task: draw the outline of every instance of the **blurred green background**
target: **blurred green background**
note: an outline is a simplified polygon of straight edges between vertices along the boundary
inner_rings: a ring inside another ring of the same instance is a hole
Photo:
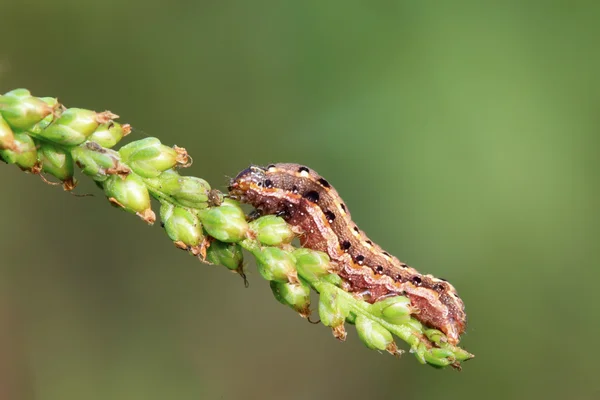
[[[600,398],[598,283],[600,112],[599,3],[595,2],[424,2],[378,1],[140,1],[1,1],[0,6],[0,93],[23,86],[39,96],[55,96],[68,106],[113,111],[135,127],[132,137],[157,136],[166,144],[185,146],[196,161],[188,173],[203,177],[222,190],[230,177],[251,163],[296,162],[313,167],[337,187],[360,227],[383,247],[422,271],[450,279],[466,302],[470,324],[461,344],[477,356],[459,373],[419,365],[411,354],[398,359],[365,349],[352,329],[346,344],[338,343],[326,328],[309,324],[273,299],[267,284],[249,264],[250,289],[223,268],[204,265],[174,247],[161,229],[110,207],[92,183],[82,181],[78,193],[95,193],[91,199],[71,196],[13,167],[0,165],[0,211],[0,399],[413,399]]]

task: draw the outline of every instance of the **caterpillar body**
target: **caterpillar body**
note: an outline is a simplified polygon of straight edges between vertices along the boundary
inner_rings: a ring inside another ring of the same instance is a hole
[[[390,296],[399,295],[407,296],[416,310],[415,318],[430,327],[440,330],[446,334],[449,343],[457,344],[466,327],[466,316],[463,302],[452,285],[445,280],[422,274],[385,251],[371,240],[352,221],[349,210],[337,192],[328,181],[306,166],[295,164],[273,164],[266,167],[251,166],[238,174],[230,183],[229,190],[232,197],[255,207],[260,213],[281,215],[288,223],[301,230],[300,241],[302,246],[327,253],[331,259],[333,271],[343,279],[345,289],[356,294],[371,303]]]

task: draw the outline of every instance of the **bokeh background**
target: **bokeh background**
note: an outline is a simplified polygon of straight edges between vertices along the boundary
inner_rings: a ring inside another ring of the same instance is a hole
[[[337,187],[360,227],[386,249],[422,271],[450,279],[466,302],[470,324],[461,344],[477,356],[459,373],[422,366],[409,354],[399,359],[365,349],[351,330],[347,343],[339,344],[325,327],[311,325],[275,301],[251,262],[248,266],[251,288],[221,267],[207,266],[173,247],[163,231],[109,206],[97,189],[83,178],[78,193],[94,193],[96,197],[73,197],[14,167],[0,165],[0,399],[363,399],[599,399],[599,240],[600,60],[598,47],[600,7],[597,2],[496,2],[311,1],[1,0],[0,5],[0,93],[22,86],[41,96],[55,96],[68,106],[114,111],[134,127],[133,139],[150,135],[187,148],[196,161],[188,173],[205,178],[223,190],[229,178],[251,163],[296,162],[313,167]]]

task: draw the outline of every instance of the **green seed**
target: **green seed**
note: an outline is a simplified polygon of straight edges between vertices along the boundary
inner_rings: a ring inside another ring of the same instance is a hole
[[[464,361],[474,358],[474,355],[460,348],[456,347],[453,348],[453,353],[456,360],[461,362]]]
[[[330,261],[329,257],[326,253],[318,251],[302,248],[294,250],[293,254],[296,259],[296,265],[299,272],[302,277],[310,282],[312,282],[329,275]]]
[[[169,196],[180,206],[185,207],[200,209],[208,207],[208,197],[210,189],[210,185],[204,180],[199,178],[179,175],[175,170],[167,170],[155,179],[148,179],[147,182],[159,191]]]
[[[28,132],[35,137],[39,137],[40,132],[47,128],[54,120],[56,116],[52,112],[40,121],[28,129]],[[56,110],[60,109],[61,105],[56,98],[44,97],[46,98],[40,98],[43,102],[47,104],[52,110]]]
[[[124,180],[122,177],[115,175],[110,176],[106,181],[102,183],[106,196],[113,199],[126,210],[133,213],[141,213],[149,209],[150,209],[150,197],[142,179],[134,174],[130,174]]]
[[[12,130],[8,124],[4,119],[0,113],[0,150],[6,149],[16,151],[16,145],[14,139],[14,135]]]
[[[446,341],[446,337],[441,331],[434,329],[428,329],[424,331],[424,333],[428,339],[434,343],[438,344],[445,343]]]
[[[344,322],[349,316],[350,310],[350,306],[343,297],[339,297],[334,289],[323,288],[320,293],[318,311],[321,322],[325,325],[333,328],[343,326]]]
[[[278,246],[285,243],[290,243],[294,237],[294,234],[290,226],[280,217],[272,215],[267,215],[262,217],[261,217],[250,223],[250,228],[254,233],[258,241],[267,246]]]
[[[70,153],[65,149],[46,142],[46,143],[41,144],[38,150],[39,159],[42,164],[42,170],[54,176],[62,181],[66,181],[72,179],[74,173],[73,160]]]
[[[88,137],[88,140],[98,143],[101,146],[107,148],[111,148],[115,146],[125,135],[129,133],[129,129],[130,129],[128,125],[124,126],[115,122],[99,125],[95,131]]]
[[[8,150],[9,149],[0,150],[0,157],[8,163],[11,164],[15,164],[24,170],[31,170],[36,165],[38,157],[37,153],[36,144],[30,136],[24,133],[14,133],[14,142],[16,147],[16,151]]]
[[[121,164],[119,164],[119,154],[113,150],[101,148],[94,142],[89,141],[72,149],[71,154],[75,162],[81,169],[83,173],[91,177],[96,181],[101,182],[106,180],[109,176],[117,174],[126,175],[128,170]]]
[[[410,318],[409,320],[404,323],[409,326],[414,330],[417,332],[422,333],[423,331],[423,325],[417,320],[413,318]]]
[[[370,306],[371,312],[375,315],[382,318],[388,322],[397,325],[409,322],[412,309],[410,306],[410,301],[408,298],[401,296],[396,296],[382,300],[375,303]]]
[[[380,324],[362,315],[358,315],[355,321],[356,328],[360,339],[368,348],[379,350],[385,350],[393,341],[392,334]]]
[[[40,132],[38,136],[57,144],[71,146],[83,143],[96,129],[99,125],[97,113],[89,110],[74,108],[67,110],[53,123],[47,128]]]
[[[119,151],[123,162],[130,166],[134,172],[145,178],[156,178],[163,172],[174,167],[177,162],[177,152],[172,148],[162,145],[160,141],[156,138],[151,137],[133,142],[123,147]]]
[[[161,207],[160,211],[165,230],[170,238],[175,242],[181,242],[187,246],[190,247],[199,245],[203,238],[202,227],[198,218],[196,215],[189,211],[180,207],[175,207],[165,202]]]
[[[207,233],[218,240],[225,242],[238,242],[245,238],[249,228],[245,215],[239,206],[232,206],[224,202],[222,206],[201,210],[199,214],[200,219]]]
[[[290,307],[305,317],[310,316],[310,287],[305,283],[301,281],[298,283],[292,283],[271,281],[270,284],[271,289],[276,299],[281,303]]]
[[[294,283],[298,282],[297,273],[295,266],[295,259],[291,254],[281,249],[274,247],[266,247],[253,253],[257,260],[258,269],[263,278],[270,281],[287,282]]]
[[[423,355],[427,363],[431,364],[431,365],[439,367],[444,367],[449,365],[456,361],[453,352],[447,349],[437,348],[433,348],[424,352]]]
[[[0,96],[0,113],[12,128],[19,130],[28,130],[47,116],[53,112],[53,108],[41,99],[32,96],[28,90],[22,89],[17,89]]]
[[[210,263],[224,266],[231,270],[240,270],[243,260],[243,255],[241,247],[236,243],[225,243],[217,240],[213,240],[207,250],[206,260]]]

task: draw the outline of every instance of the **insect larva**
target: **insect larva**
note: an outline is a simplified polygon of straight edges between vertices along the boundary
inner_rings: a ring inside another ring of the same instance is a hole
[[[249,167],[232,180],[229,188],[231,196],[252,205],[263,214],[282,215],[288,223],[298,228],[304,233],[300,238],[302,246],[328,253],[337,274],[343,279],[350,291],[363,294],[366,301],[373,302],[391,295],[406,295],[418,312],[415,317],[425,324],[445,332],[450,343],[457,344],[466,324],[466,316],[463,303],[453,286],[445,280],[422,274],[397,259],[372,242],[352,221],[346,205],[329,182],[307,167],[296,164],[272,164],[265,168],[256,166]]]

